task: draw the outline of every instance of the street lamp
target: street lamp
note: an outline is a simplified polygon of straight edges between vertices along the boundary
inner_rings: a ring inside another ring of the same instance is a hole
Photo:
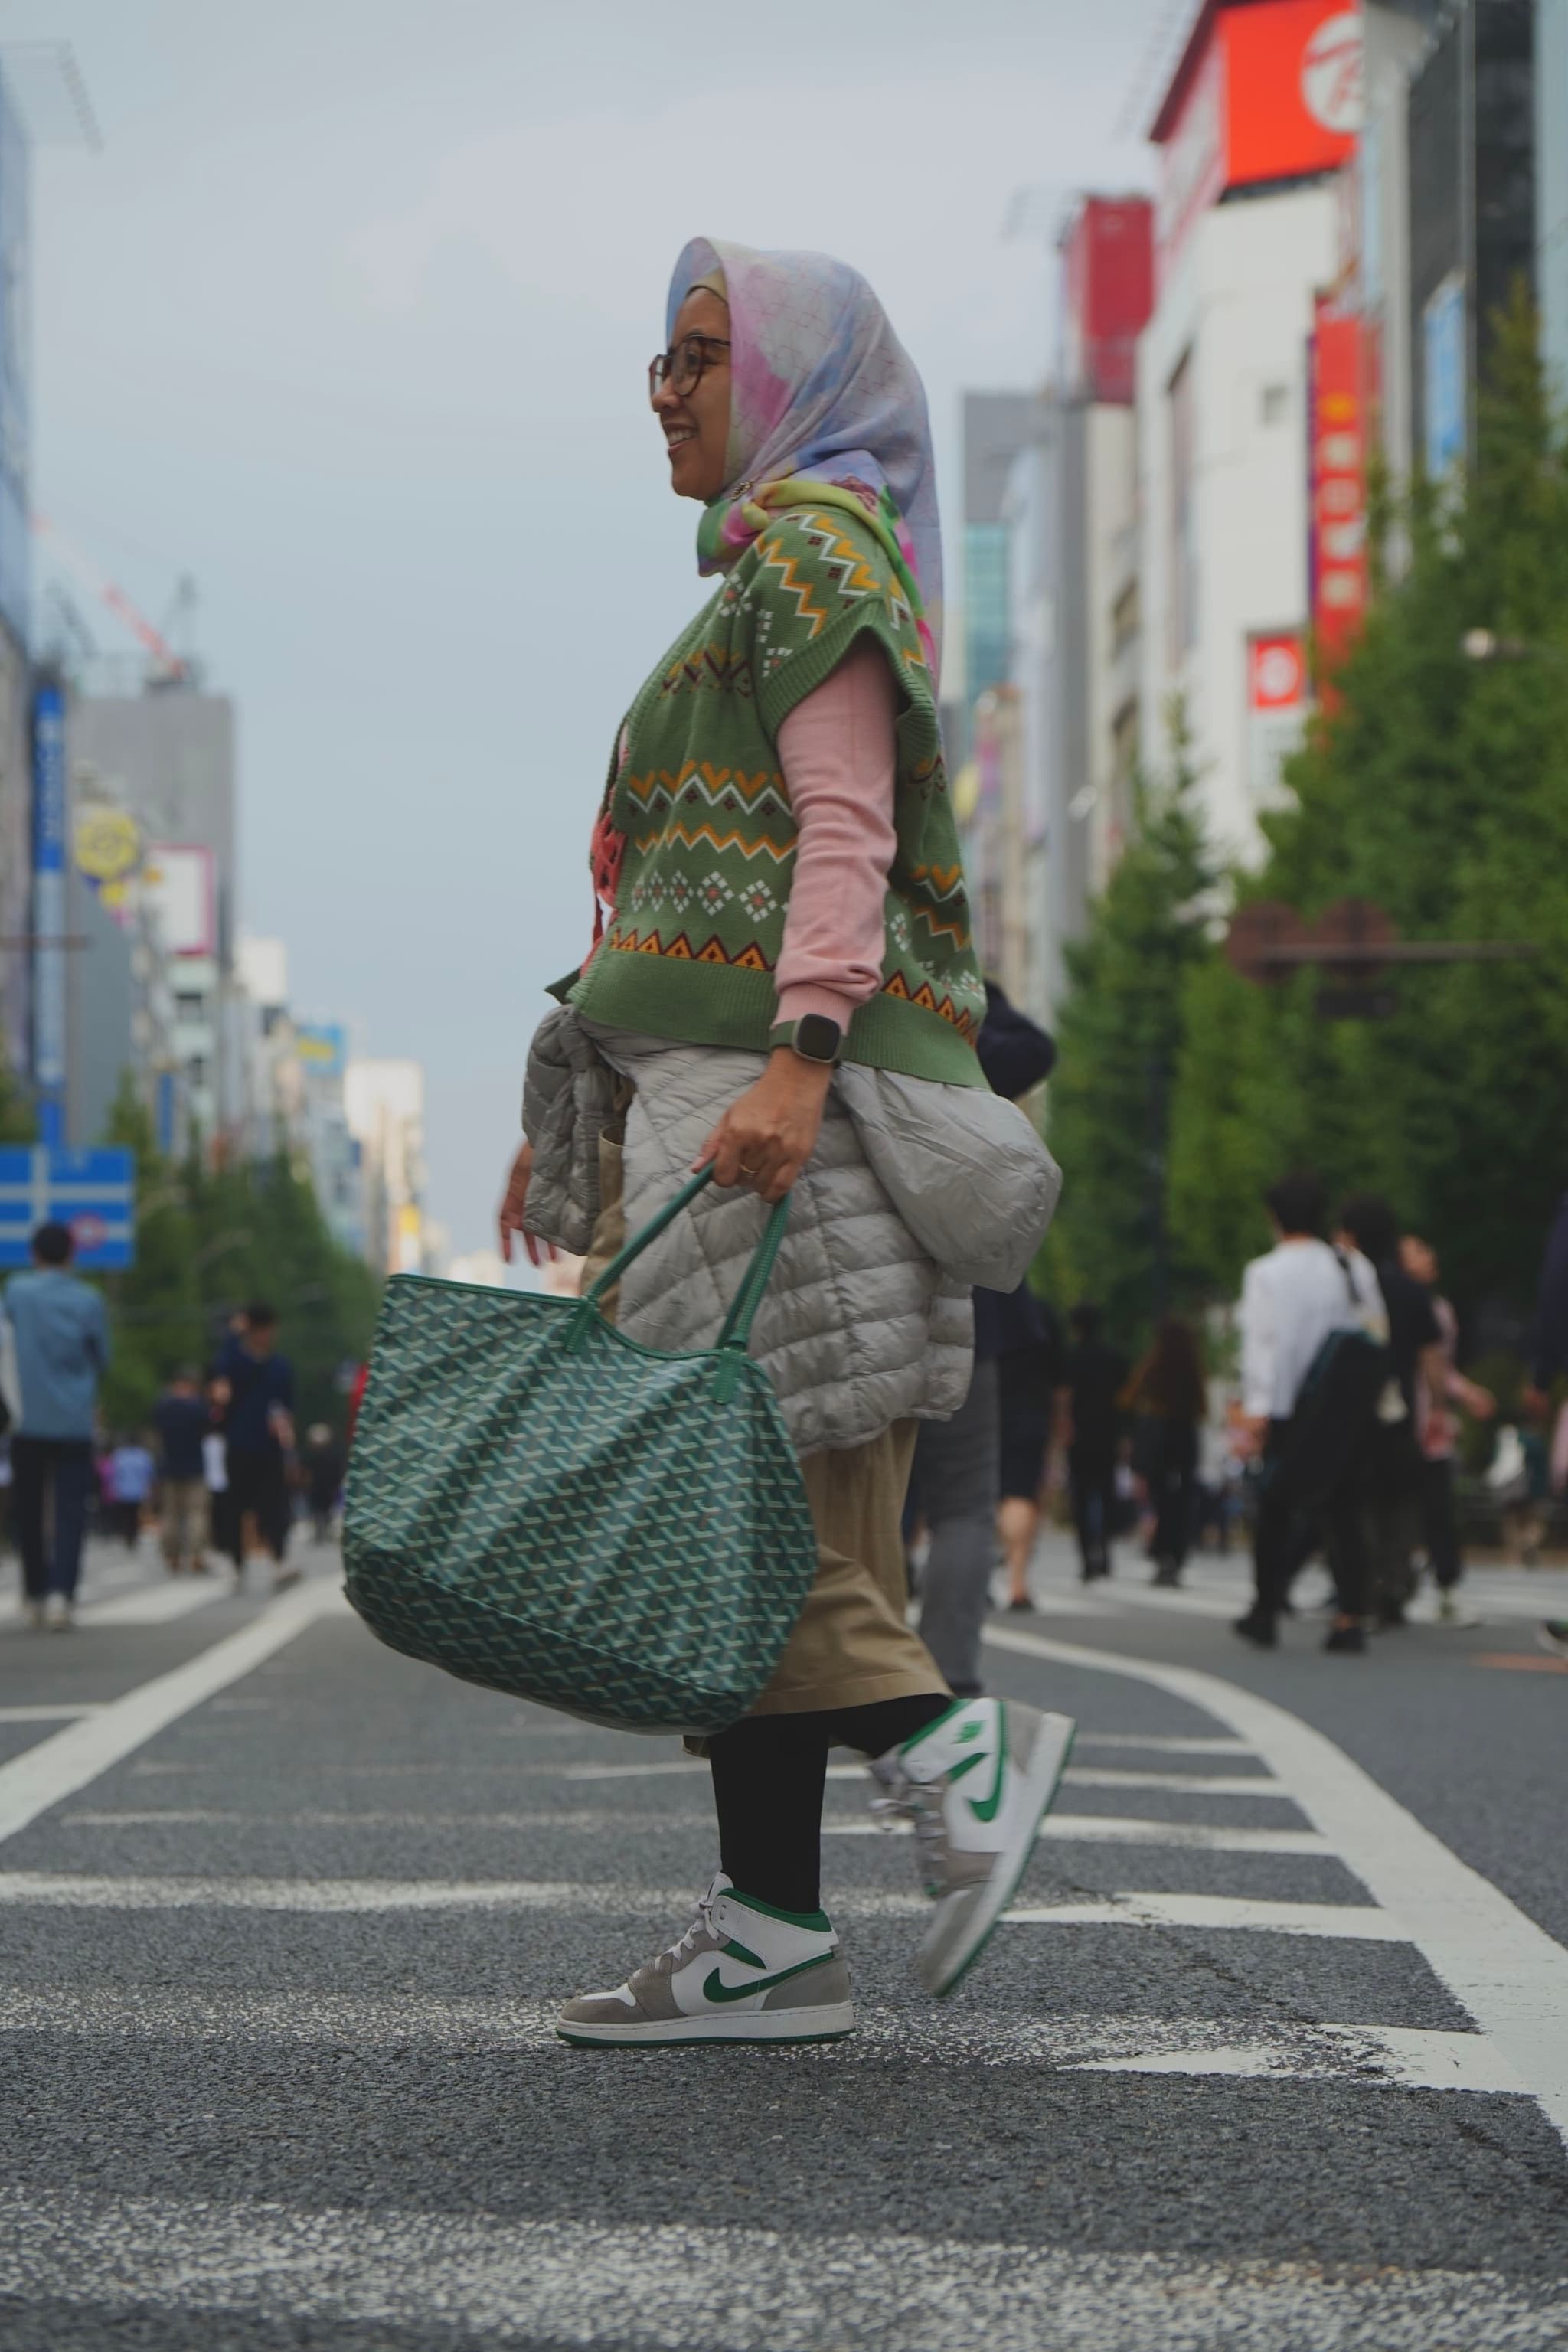
[[[1541,661],[1556,664],[1568,663],[1568,653],[1558,647],[1542,646],[1479,627],[1466,631],[1460,641],[1460,650],[1465,658],[1478,665]]]

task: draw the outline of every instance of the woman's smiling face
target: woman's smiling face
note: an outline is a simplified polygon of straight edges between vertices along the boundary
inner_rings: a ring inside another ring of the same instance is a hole
[[[703,346],[704,365],[700,379],[687,391],[679,394],[668,379],[654,395],[653,405],[667,440],[671,486],[676,494],[709,503],[725,488],[731,406],[730,316],[727,303],[707,288],[689,292],[678,313],[671,337],[671,349],[678,352],[687,337],[695,336],[715,339]]]

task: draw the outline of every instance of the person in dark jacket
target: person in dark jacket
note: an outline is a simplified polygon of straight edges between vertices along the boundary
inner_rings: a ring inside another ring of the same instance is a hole
[[[1158,1586],[1177,1586],[1194,1536],[1199,1433],[1206,1415],[1206,1391],[1197,1340],[1189,1324],[1177,1316],[1162,1321],[1153,1344],[1134,1372],[1125,1394],[1127,1403],[1141,1418],[1143,1448],[1142,1471],[1155,1520],[1150,1549]]]
[[[237,1580],[243,1580],[247,1527],[252,1526],[275,1561],[275,1589],[296,1581],[300,1572],[287,1564],[286,1555],[293,1511],[288,1485],[288,1454],[293,1448],[293,1374],[288,1359],[276,1352],[278,1317],[272,1307],[258,1301],[246,1309],[239,1327],[226,1344],[217,1369],[226,1391],[224,1429],[230,1503],[229,1520]]]
[[[951,1420],[920,1423],[910,1491],[926,1521],[931,1542],[921,1579],[920,1633],[958,1697],[981,1692],[981,1643],[998,1541],[998,1507],[1005,1491],[1004,1467],[1014,1483],[1027,1479],[1030,1445],[1027,1365],[1033,1361],[1045,1316],[1024,1283],[1013,1295],[975,1290],[975,1362],[969,1396]],[[1056,1048],[1049,1035],[1013,1006],[998,985],[986,982],[987,1012],[976,1046],[983,1071],[993,1090],[1016,1101],[1044,1079],[1055,1063]],[[1041,1418],[1039,1464],[1042,1469],[1046,1423]]]
[[[1068,1354],[1058,1397],[1068,1453],[1068,1473],[1084,1582],[1110,1575],[1110,1541],[1115,1508],[1115,1480],[1121,1424],[1119,1400],[1130,1373],[1127,1359],[1101,1339],[1101,1309],[1086,1300],[1074,1307],[1068,1319],[1075,1338]]]
[[[159,1504],[163,1556],[170,1573],[205,1572],[209,1526],[203,1447],[211,1424],[208,1407],[200,1391],[199,1373],[192,1367],[178,1370],[154,1406],[152,1416],[159,1444]]]
[[[1568,1365],[1568,1195],[1566,1192],[1558,1202],[1547,1240],[1539,1286],[1531,1370],[1525,1402],[1537,1412],[1545,1412],[1555,1381]]]

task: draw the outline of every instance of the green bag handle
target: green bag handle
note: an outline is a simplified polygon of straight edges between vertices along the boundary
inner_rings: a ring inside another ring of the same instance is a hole
[[[738,1378],[738,1360],[747,1352],[751,1332],[787,1228],[790,1202],[787,1194],[774,1207],[727,1313],[716,1347],[723,1358],[715,1375],[715,1393],[722,1400],[733,1394]],[[649,1246],[714,1178],[711,1163],[698,1172],[616,1255],[580,1302],[567,1335],[567,1347],[575,1352],[584,1344],[601,1301],[637,1256]]]

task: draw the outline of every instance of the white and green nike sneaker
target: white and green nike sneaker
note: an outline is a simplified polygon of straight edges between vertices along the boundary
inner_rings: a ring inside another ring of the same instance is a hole
[[[738,1892],[721,1873],[700,1901],[694,1920],[682,1937],[612,1992],[581,1997],[567,2003],[557,2020],[557,2033],[570,2043],[601,2045],[647,2045],[707,2042],[799,2042],[839,2039],[852,2032],[855,2021],[848,1971],[826,1914],[786,1914]]]
[[[1019,1883],[1034,1847],[1041,1821],[1054,1801],[1071,1750],[1075,1728],[1072,1719],[1011,1702],[980,1698],[961,1701],[907,1743],[871,1763],[872,1774],[889,1794],[874,1802],[879,1813],[913,1819],[922,1877],[938,1907],[917,1953],[916,1971],[924,1989],[938,1997],[951,1992],[980,1955]]]

